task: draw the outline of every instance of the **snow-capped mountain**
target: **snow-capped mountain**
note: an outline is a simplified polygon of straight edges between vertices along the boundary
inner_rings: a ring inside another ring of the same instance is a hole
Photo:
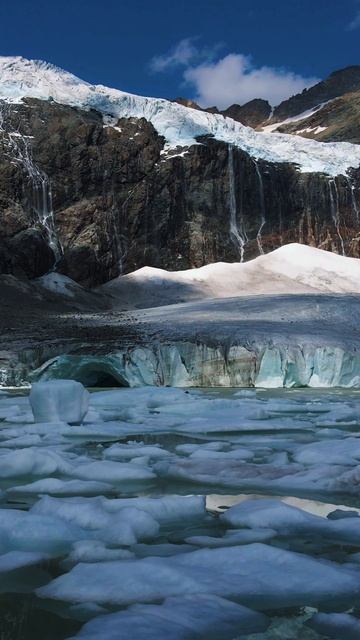
[[[360,166],[360,148],[350,146],[346,144],[320,144],[279,134],[275,136],[256,132],[252,129],[244,126],[230,118],[193,109],[190,110],[176,103],[162,99],[137,96],[99,85],[92,85],[57,67],[40,61],[29,60],[19,57],[10,58],[0,57],[0,98],[14,102],[26,97],[31,97],[46,100],[51,98],[58,103],[78,107],[82,109],[94,109],[106,116],[117,118],[143,118],[152,123],[157,132],[166,139],[166,148],[171,149],[194,145],[199,136],[212,136],[216,139],[238,147],[256,159],[263,159],[269,162],[289,162],[297,164],[302,172],[322,172],[332,176],[347,173],[348,168]]]
[[[119,275],[146,266],[175,270],[200,267],[211,262],[247,260],[292,242],[299,242],[353,257],[360,257],[359,213],[360,201],[360,146],[348,143],[323,143],[293,135],[256,131],[228,117],[205,112],[162,99],[141,97],[82,81],[73,75],[47,63],[16,58],[0,58],[0,272],[35,277],[55,269],[85,285],[101,284]]]

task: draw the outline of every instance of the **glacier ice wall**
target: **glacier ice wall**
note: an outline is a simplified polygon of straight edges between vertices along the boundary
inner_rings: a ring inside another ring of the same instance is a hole
[[[233,345],[228,348],[182,341],[169,344],[153,344],[149,346],[138,346],[117,351],[107,355],[63,355],[53,359],[32,374],[33,379],[47,380],[57,378],[71,378],[79,381],[88,386],[101,386],[104,380],[123,386],[135,387],[147,385],[185,387],[255,387],[277,388],[308,387],[335,387],[360,388],[360,356],[356,351],[334,346],[291,346],[283,345],[258,347],[254,350],[240,345]]]

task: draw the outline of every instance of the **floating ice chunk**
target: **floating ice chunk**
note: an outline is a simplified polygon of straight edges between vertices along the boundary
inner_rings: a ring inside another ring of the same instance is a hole
[[[110,519],[108,514],[102,507],[102,498],[89,499],[77,497],[78,498],[53,498],[44,496],[33,506],[30,513],[49,516],[56,516],[67,522],[88,530],[94,530],[105,527],[110,526]]]
[[[48,559],[49,557],[47,554],[39,552],[23,551],[15,550],[17,551],[10,551],[0,556],[0,574],[6,572],[12,571],[23,567],[35,564]]]
[[[84,540],[74,543],[73,548],[66,561],[67,564],[72,563],[84,562],[89,563],[103,561],[111,561],[130,558],[134,556],[130,551],[123,549],[108,549],[103,542],[96,540]]]
[[[127,605],[139,602],[155,602],[174,595],[213,594],[234,599],[247,606],[264,610],[279,607],[331,605],[350,606],[360,595],[360,573],[328,561],[324,562],[299,554],[261,544],[252,544],[239,547],[195,551],[168,558],[153,558],[92,564],[79,564],[70,571],[37,590],[38,596],[73,602],[94,602]]]
[[[2,509],[0,523],[0,547],[5,551],[11,551],[15,550],[24,551],[38,551],[43,554],[46,553],[58,555],[68,551],[71,545],[80,538],[84,536],[84,532],[80,529],[54,516],[44,516],[12,509]]]
[[[170,496],[159,498],[151,498],[141,497],[134,499],[106,500],[107,509],[111,512],[125,506],[134,506],[150,514],[162,525],[167,526],[173,524],[186,522],[201,521],[207,517],[205,496]]]
[[[254,453],[244,448],[235,448],[229,451],[213,451],[200,447],[190,454],[190,459],[219,459],[230,460],[228,459],[247,460],[254,458]]]
[[[135,605],[125,611],[100,617],[86,624],[76,637],[80,640],[97,640],[101,637],[111,640],[119,640],[119,629],[121,629],[121,640],[159,640],[163,638],[168,638],[172,640],[191,640],[195,638],[205,638],[209,640],[231,640],[236,636],[264,631],[269,623],[268,617],[214,595],[197,595],[191,596],[167,598],[162,605]]]
[[[7,490],[8,495],[20,495],[29,494],[36,495],[45,494],[57,496],[65,496],[94,495],[105,493],[109,493],[113,491],[112,485],[104,482],[75,480],[65,481],[55,478],[45,478],[26,485],[15,486]]]
[[[58,471],[66,473],[70,468],[70,464],[65,461],[60,455],[53,451],[34,448],[27,448],[4,453],[0,452],[0,478],[6,478],[28,476],[34,475],[37,476],[48,476]]]
[[[349,465],[357,465],[360,461],[360,438],[348,437],[342,441],[336,440],[328,440],[325,442],[318,442],[305,445],[298,450],[294,456],[295,460],[305,465],[322,463],[325,459],[328,464]]]
[[[205,507],[205,498],[201,496],[184,497],[180,496],[166,496],[162,498],[149,498],[145,497],[117,499],[107,499],[100,496],[95,498],[52,498],[45,496],[33,506],[31,512],[44,515],[56,516],[83,528],[93,530],[101,528],[112,527],[115,523],[117,518],[124,519],[123,511],[128,512],[135,509],[150,515],[159,525],[168,526],[178,523],[200,521],[208,517]]]
[[[231,531],[226,533],[223,537],[218,538],[209,536],[192,536],[185,538],[185,542],[189,544],[207,548],[215,548],[235,546],[258,542],[266,542],[273,538],[277,535],[276,531],[272,529],[259,528],[259,529],[247,529],[235,532]]]
[[[201,445],[195,444],[182,444],[176,446],[176,452],[180,454],[186,455],[190,455],[193,453],[202,449],[210,451],[221,451],[228,447],[227,443],[221,442],[209,442]]]
[[[104,461],[96,461],[80,464],[68,471],[71,476],[85,480],[92,480],[109,483],[142,482],[152,480],[157,476],[149,469],[139,464],[127,463],[119,463],[114,461],[106,460]]]
[[[105,458],[113,460],[132,460],[132,459],[144,456],[153,459],[159,459],[170,456],[169,452],[156,445],[128,444],[120,445],[116,444],[105,450],[104,455]]]
[[[271,499],[261,499],[257,500],[247,500],[231,507],[225,513],[221,515],[221,519],[228,525],[236,528],[240,527],[261,528],[272,528],[287,534],[289,529],[309,528],[316,523],[324,524],[324,520],[316,516],[309,514],[302,510],[286,504],[279,500]]]
[[[55,380],[47,382],[43,382],[33,383],[29,398],[35,421],[36,422],[65,422],[71,424],[81,424],[88,410],[89,401],[90,395],[80,382],[72,380]]]
[[[110,510],[105,507],[113,501],[100,498],[94,499],[79,498],[75,499],[57,499],[44,496],[32,509],[31,513],[44,514],[50,516],[55,515],[67,522],[87,530],[91,532],[91,537],[113,545],[120,545],[129,546],[138,542],[152,539],[159,534],[159,523],[151,514],[141,509],[141,505],[136,504],[138,500],[134,500],[132,505],[123,504],[118,509]],[[117,500],[119,504],[127,500]]]
[[[268,499],[260,499],[258,500],[248,500],[232,507],[220,517],[224,523],[234,527],[267,527],[276,530],[279,535],[319,535],[325,541],[342,544],[356,545],[360,538],[360,520],[358,516],[337,520],[331,520],[311,514],[278,500]]]
[[[29,435],[25,435],[0,442],[0,448],[18,449],[24,447],[32,447],[41,444],[41,437],[37,434]]]
[[[311,628],[317,632],[329,638],[333,638],[336,640],[359,640],[360,636],[360,619],[349,614],[341,613],[334,613],[328,614],[322,613],[318,613],[311,618],[307,624]]]
[[[152,515],[135,507],[126,507],[110,517],[109,516],[110,526],[100,532],[99,537],[107,543],[113,545],[120,545],[129,546],[135,544],[139,541],[144,541],[156,538],[159,534],[160,527],[158,522],[154,519]]]

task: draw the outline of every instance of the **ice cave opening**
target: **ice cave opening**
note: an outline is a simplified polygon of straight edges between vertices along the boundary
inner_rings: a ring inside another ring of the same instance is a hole
[[[78,369],[77,373],[70,378],[82,383],[86,387],[102,388],[127,387],[129,386],[128,382],[116,372],[114,372],[109,368],[91,363],[89,363]]]

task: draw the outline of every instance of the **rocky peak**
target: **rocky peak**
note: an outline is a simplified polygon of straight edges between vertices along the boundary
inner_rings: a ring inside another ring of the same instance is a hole
[[[357,65],[338,70],[330,74],[326,79],[296,95],[284,101],[275,108],[273,116],[274,121],[280,121],[290,117],[295,116],[315,107],[320,104],[341,96],[347,93],[360,90],[360,66]]]
[[[198,110],[203,110],[196,102],[190,99],[185,98],[181,97],[177,97],[171,102],[173,102],[186,107],[191,108]]]
[[[254,99],[241,106],[237,104],[233,104],[225,110],[221,111],[223,115],[231,118],[247,126],[256,127],[268,119],[272,111],[271,106],[268,101],[261,99]]]

